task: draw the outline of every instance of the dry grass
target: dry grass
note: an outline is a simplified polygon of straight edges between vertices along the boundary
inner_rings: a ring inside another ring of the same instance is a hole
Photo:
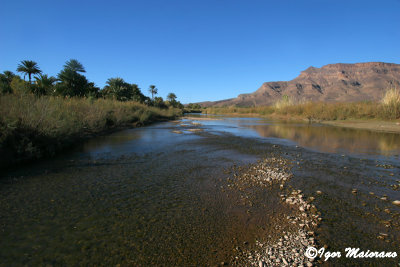
[[[177,109],[160,109],[143,105],[136,102],[122,102],[102,99],[94,100],[83,98],[42,97],[38,98],[32,95],[20,94],[22,95],[0,95],[0,160],[7,156],[19,159],[26,159],[42,157],[71,144],[78,139],[104,131],[108,129],[126,125],[142,125],[156,120],[173,118],[182,113]]]
[[[399,117],[400,117],[400,91],[396,88],[390,88],[385,94],[381,101],[381,104],[386,115],[391,117],[395,119]]]
[[[268,117],[268,116],[272,117],[276,116],[291,119],[326,120],[370,119],[389,120],[395,120],[400,118],[400,92],[396,89],[389,89],[380,102],[364,102],[342,103],[318,103],[301,101],[296,103],[288,97],[284,97],[271,106],[249,107],[225,107],[207,108],[207,113],[212,114],[230,114],[243,115],[250,114]]]
[[[281,99],[275,102],[276,103],[272,106],[277,110],[289,107],[290,106],[292,106],[296,103],[287,95],[283,95]]]

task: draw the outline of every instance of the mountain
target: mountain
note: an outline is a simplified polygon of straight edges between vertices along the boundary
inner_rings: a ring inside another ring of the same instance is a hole
[[[326,65],[320,68],[310,67],[302,72],[298,77],[290,81],[265,82],[256,92],[248,94],[242,94],[235,98],[211,102],[205,102],[197,103],[205,107],[216,106],[253,106],[268,105],[272,104],[286,95],[295,100],[301,100],[331,102],[347,102],[377,100],[381,99],[387,89],[394,86],[400,88],[400,64],[377,62],[369,62],[367,63],[345,64],[340,63]]]

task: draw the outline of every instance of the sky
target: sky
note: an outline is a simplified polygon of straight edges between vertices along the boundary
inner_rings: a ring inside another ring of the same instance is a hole
[[[146,95],[150,84],[156,85],[160,96],[165,97],[170,92],[174,92],[182,103],[232,98],[242,93],[249,93],[258,89],[263,82],[289,80],[293,79],[310,66],[319,67],[333,63],[350,63],[374,61],[400,63],[400,0],[361,1],[355,0],[240,0],[194,0],[74,1],[40,1],[0,0],[0,71],[8,70],[15,71],[20,60],[35,60],[44,73],[56,76],[68,59],[77,59],[85,66],[87,78],[102,88],[109,77],[121,77],[129,83],[136,83]]]

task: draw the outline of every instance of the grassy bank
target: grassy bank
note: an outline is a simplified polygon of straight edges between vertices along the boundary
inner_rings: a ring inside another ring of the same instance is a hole
[[[249,115],[285,119],[289,119],[315,121],[332,121],[339,120],[372,119],[388,121],[400,119],[400,91],[391,88],[386,94],[380,102],[368,102],[346,103],[316,103],[310,102],[300,103],[296,103],[285,97],[273,105],[269,106],[251,107],[225,107],[207,108],[206,112],[210,114],[222,114]]]
[[[174,118],[183,112],[179,109],[161,109],[144,105],[133,101],[123,102],[107,99],[68,98],[48,96],[36,97],[30,94],[23,95],[0,95],[0,168],[9,164],[53,155],[58,151],[84,138],[117,128],[127,126],[135,126],[147,124],[154,121]]]

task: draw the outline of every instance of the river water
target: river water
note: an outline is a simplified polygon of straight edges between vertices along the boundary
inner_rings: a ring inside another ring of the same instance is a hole
[[[400,135],[342,128],[313,124],[290,123],[252,118],[233,118],[217,116],[191,116],[178,121],[158,123],[150,126],[120,131],[109,135],[94,138],[55,158],[24,166],[6,173],[0,181],[0,265],[145,265],[211,265],[240,263],[241,251],[255,249],[255,240],[262,240],[274,231],[272,227],[289,213],[290,209],[280,202],[275,191],[252,187],[252,205],[244,204],[239,193],[228,189],[232,166],[245,166],[271,154],[278,155],[292,161],[294,178],[290,185],[304,191],[306,195],[313,195],[317,189],[325,193],[316,203],[325,219],[318,231],[320,243],[338,249],[344,246],[370,244],[372,249],[399,249],[399,208],[391,204],[390,200],[399,199],[400,167]],[[376,232],[388,232],[388,240],[376,240]],[[360,191],[356,198],[349,192],[355,187]],[[389,201],[379,200],[385,194]]]

